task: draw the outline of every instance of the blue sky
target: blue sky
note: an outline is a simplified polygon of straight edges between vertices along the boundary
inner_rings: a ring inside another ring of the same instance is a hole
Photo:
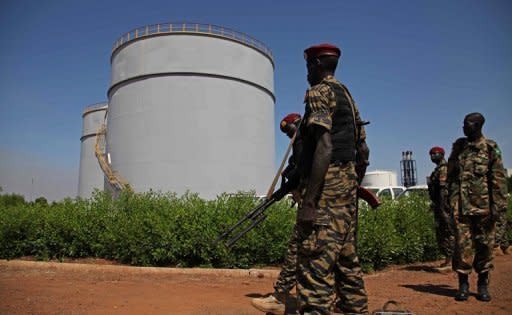
[[[0,4],[0,27],[3,31],[0,47],[0,184],[5,191],[44,196],[54,199],[76,195],[80,151],[81,113],[87,105],[105,100],[110,80],[110,54],[112,45],[118,37],[136,27],[162,22],[187,21],[220,25],[246,33],[264,42],[272,51],[275,59],[276,129],[276,161],[280,160],[288,140],[278,131],[278,121],[288,112],[303,112],[302,100],[307,87],[303,51],[308,46],[322,42],[330,42],[340,46],[343,52],[337,75],[350,89],[360,108],[363,118],[372,122],[367,129],[371,155],[371,169],[389,169],[398,171],[402,150],[413,150],[421,183],[433,167],[426,154],[431,146],[439,145],[449,149],[453,140],[462,135],[462,121],[465,113],[481,111],[487,119],[484,134],[498,142],[503,152],[506,167],[512,167],[511,119],[512,115],[512,1],[316,1],[144,1],[18,1],[2,0]]]

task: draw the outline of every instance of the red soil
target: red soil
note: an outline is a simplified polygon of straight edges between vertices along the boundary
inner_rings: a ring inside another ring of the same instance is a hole
[[[0,260],[0,314],[186,314],[261,314],[250,305],[251,298],[270,293],[278,270],[252,271],[232,271],[196,269],[144,268],[111,265],[109,261],[89,259],[78,263],[55,263]],[[495,269],[491,274],[490,291],[494,300],[488,303],[479,302],[473,295],[468,302],[455,302],[452,297],[457,289],[457,279],[453,273],[442,274],[434,271],[432,263],[392,267],[380,272],[364,276],[369,298],[369,310],[379,309],[387,300],[395,300],[401,302],[403,306],[416,314],[512,314],[512,255],[495,257]],[[471,291],[475,292],[476,276],[471,274]],[[294,310],[294,300],[290,298],[289,309]]]

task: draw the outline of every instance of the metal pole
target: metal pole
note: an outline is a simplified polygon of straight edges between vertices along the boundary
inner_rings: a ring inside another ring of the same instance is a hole
[[[31,190],[30,197],[29,201],[32,201],[33,200],[34,188],[34,177],[32,177],[31,182]]]

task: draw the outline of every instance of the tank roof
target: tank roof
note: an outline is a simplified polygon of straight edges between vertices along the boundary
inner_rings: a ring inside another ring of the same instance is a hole
[[[366,174],[366,175],[373,174],[390,174],[390,173],[394,174],[397,172],[390,170],[375,170],[371,171],[367,171]]]
[[[108,107],[108,102],[102,102],[87,106],[84,110],[82,114],[82,117],[89,113],[102,110],[106,110]]]
[[[255,49],[270,59],[271,63],[274,64],[272,53],[266,45],[260,41],[248,35],[225,27],[209,24],[205,24],[186,22],[174,22],[169,23],[162,23],[144,26],[134,29],[120,37],[114,44],[112,50],[112,58],[120,48],[133,41],[139,40],[143,38],[157,36],[183,34],[209,36],[231,40]]]

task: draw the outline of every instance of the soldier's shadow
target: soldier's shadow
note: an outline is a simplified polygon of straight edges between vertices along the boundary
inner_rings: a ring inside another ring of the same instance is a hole
[[[450,286],[442,284],[443,285],[424,284],[420,284],[418,285],[402,285],[402,287],[408,288],[419,292],[428,293],[443,296],[450,297],[454,297],[457,291],[456,289]]]
[[[439,268],[434,267],[426,265],[416,265],[412,266],[408,266],[400,269],[403,269],[401,270],[414,271],[420,271],[434,273],[446,273],[441,271],[440,272]]]
[[[289,294],[286,299],[286,308],[285,313],[286,315],[291,314],[296,314],[297,312],[297,300],[294,294]],[[250,293],[245,295],[246,297],[253,298],[259,298],[268,296],[271,293],[267,294],[254,293]]]

